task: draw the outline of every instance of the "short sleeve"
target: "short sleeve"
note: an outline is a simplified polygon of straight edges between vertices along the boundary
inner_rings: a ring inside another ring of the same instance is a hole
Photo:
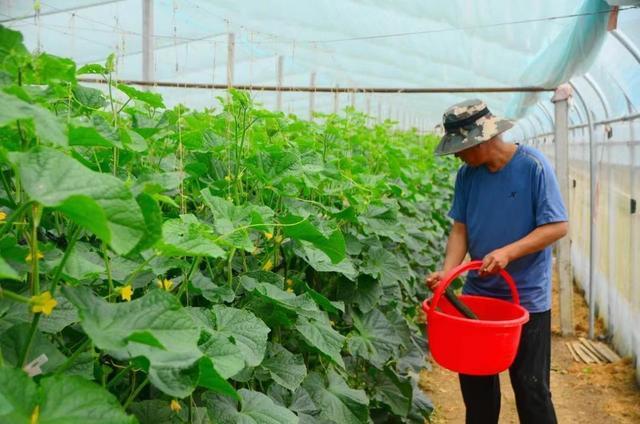
[[[536,169],[534,180],[534,188],[533,192],[535,196],[534,208],[536,226],[557,222],[563,222],[568,221],[568,217],[555,174],[546,160],[543,159],[540,164]]]
[[[463,165],[459,170],[456,176],[453,204],[448,214],[449,217],[456,221],[466,224],[467,194],[467,190],[465,189],[464,172],[465,167]]]

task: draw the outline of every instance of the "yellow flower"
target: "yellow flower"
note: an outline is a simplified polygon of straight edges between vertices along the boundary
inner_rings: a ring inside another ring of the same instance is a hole
[[[57,304],[57,302],[51,295],[50,291],[45,291],[39,295],[31,296],[31,309],[33,313],[42,313],[46,315],[50,315]]]
[[[287,279],[286,282],[287,286],[291,287],[291,285],[292,287],[294,283],[292,279]]]
[[[166,291],[171,291],[173,287],[173,281],[169,279],[164,279],[162,280],[158,280],[157,283],[158,286]]]
[[[121,288],[120,289],[121,300],[131,301],[133,290],[131,285],[128,285]]]
[[[36,254],[37,261],[44,258],[44,256],[39,250]],[[30,252],[26,257],[25,259],[28,263],[29,262],[32,260],[32,256]]]
[[[265,232],[265,237],[267,240],[271,240],[273,238],[273,234],[269,232]]]
[[[265,271],[271,271],[273,268],[273,263],[271,259],[270,259],[263,265],[262,269]]]
[[[174,412],[178,413],[182,408],[180,404],[176,399],[172,399],[170,403],[170,409]]]
[[[232,181],[233,177],[231,175],[227,175],[223,178],[228,182]]]
[[[39,405],[36,405],[31,415],[30,420],[30,424],[38,424],[39,418]]]
[[[0,223],[4,223],[5,219],[6,221],[7,214],[4,212],[0,211]]]
[[[294,292],[293,288],[290,287],[285,290],[289,293],[293,293]]]
[[[282,242],[283,238],[281,235],[279,235],[275,237],[275,241],[278,245],[279,244]]]

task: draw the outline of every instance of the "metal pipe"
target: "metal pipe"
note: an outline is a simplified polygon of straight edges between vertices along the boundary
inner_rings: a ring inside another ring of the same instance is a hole
[[[394,93],[398,94],[409,93],[481,93],[506,92],[538,92],[553,91],[553,89],[538,87],[469,87],[427,88],[400,88],[354,87],[316,87],[294,86],[282,86],[232,85],[231,87],[239,90],[266,91],[311,92],[344,93]],[[179,88],[212,89],[226,89],[230,87],[226,84],[200,83],[157,81],[119,80],[120,83],[131,85]],[[105,84],[108,81],[98,78],[78,78],[80,82]]]
[[[640,119],[640,113],[637,113],[628,115],[609,119],[600,120],[592,123],[594,127],[608,124],[615,123],[630,121],[637,119]],[[569,129],[572,130],[581,128],[585,128],[589,126],[589,124],[580,124],[578,125],[573,125],[569,126]],[[545,136],[554,134],[551,132],[542,134]]]
[[[39,16],[41,17],[50,15],[63,13],[70,12],[87,8],[95,7],[125,1],[123,0],[109,0],[105,1],[99,1],[94,3],[82,5],[76,5],[78,6],[63,9],[53,8],[52,6],[52,10],[35,14],[25,15],[18,17],[11,17],[11,16],[7,19],[0,20],[0,24],[8,22],[12,22],[21,20],[30,19]]]
[[[594,296],[595,272],[595,265],[596,257],[595,253],[596,245],[595,241],[596,236],[595,225],[595,221],[597,206],[595,203],[596,179],[596,145],[594,142],[594,127],[592,118],[586,103],[579,90],[570,81],[570,84],[585,109],[587,116],[587,120],[589,128],[589,141],[590,187],[590,228],[589,232],[590,236],[589,247],[589,277],[588,296],[589,308],[588,331],[588,337],[593,340],[594,336],[595,304]]]
[[[640,50],[637,49],[632,41],[623,33],[616,29],[609,32],[629,51],[629,52],[636,60],[640,64]]]

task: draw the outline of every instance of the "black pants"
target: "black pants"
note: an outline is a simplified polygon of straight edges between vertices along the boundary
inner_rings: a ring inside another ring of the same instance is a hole
[[[524,424],[540,424],[557,423],[556,417],[551,398],[549,383],[550,377],[551,315],[548,311],[540,313],[531,313],[529,322],[523,326],[521,338],[516,358],[509,370],[511,382],[515,395],[516,405],[520,422]],[[489,424],[498,423],[501,402],[500,383],[498,375],[485,376],[474,376],[459,374],[460,384],[466,410],[466,424]]]

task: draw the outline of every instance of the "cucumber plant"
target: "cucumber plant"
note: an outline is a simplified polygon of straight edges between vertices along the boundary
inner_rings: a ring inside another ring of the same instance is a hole
[[[391,121],[372,125],[366,115],[348,108],[343,115],[319,114],[313,122],[264,109],[245,92],[231,90],[209,109],[193,111],[185,106],[166,107],[161,96],[116,82],[114,59],[77,68],[73,61],[44,53],[32,54],[23,46],[21,33],[0,27],[0,422],[44,422],[74,418],[75,422],[356,423],[423,422],[432,405],[416,383],[426,350],[418,303],[428,295],[422,282],[443,250],[451,190],[452,162],[433,158],[434,136],[395,130]],[[105,91],[79,84],[78,75],[101,75],[108,83]]]

